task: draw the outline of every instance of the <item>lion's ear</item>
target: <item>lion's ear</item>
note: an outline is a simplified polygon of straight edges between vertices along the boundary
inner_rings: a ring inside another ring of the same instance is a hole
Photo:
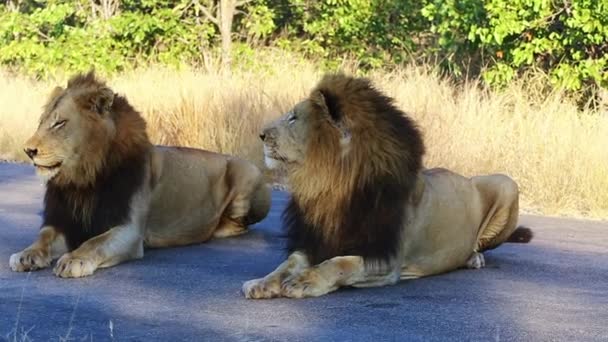
[[[340,131],[342,138],[349,137],[350,139],[350,132],[344,120],[344,117],[338,98],[330,92],[321,89],[313,91],[310,98],[313,103],[321,110],[327,119],[334,127]]]
[[[340,122],[342,118],[342,114],[340,109],[340,105],[338,99],[334,95],[327,91],[321,90],[315,90],[311,95],[311,99],[314,104],[318,106],[318,107],[328,119],[336,123]]]
[[[115,93],[111,89],[106,87],[103,87],[92,93],[89,102],[91,106],[91,110],[96,112],[101,115],[110,112],[114,99]]]
[[[51,92],[48,98],[48,102],[50,102],[59,96],[64,90],[62,87],[58,86],[51,91]]]

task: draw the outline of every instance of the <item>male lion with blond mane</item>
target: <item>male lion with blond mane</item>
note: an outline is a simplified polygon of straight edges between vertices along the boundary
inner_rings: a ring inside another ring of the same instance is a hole
[[[38,239],[26,249],[10,256],[10,268],[20,272],[41,269],[49,266],[54,258],[61,256],[53,270],[56,275],[62,277],[83,277],[93,274],[96,269],[115,265],[126,260],[143,257],[144,247],[168,247],[200,243],[215,237],[226,237],[245,233],[248,225],[259,221],[267,215],[270,205],[270,190],[258,168],[249,162],[233,157],[195,149],[174,147],[154,147],[148,139],[145,121],[123,96],[118,96],[90,72],[74,76],[69,82],[66,89],[55,88],[44,108],[37,131],[26,143],[25,152],[32,159],[38,174],[46,180],[43,221]]]
[[[248,281],[243,286],[244,296],[254,299],[280,297],[299,298],[321,296],[344,286],[370,287],[394,284],[400,279],[412,279],[442,273],[462,267],[479,268],[485,266],[482,252],[496,247],[506,241],[528,242],[532,237],[529,228],[515,228],[518,217],[518,186],[512,179],[502,174],[467,178],[443,169],[422,170],[424,147],[421,134],[412,120],[395,106],[392,99],[377,91],[368,80],[340,75],[326,75],[307,98],[285,115],[265,128],[260,136],[263,141],[266,162],[269,167],[286,169],[292,196],[284,214],[287,233],[287,249],[290,254],[285,262],[264,278]]]

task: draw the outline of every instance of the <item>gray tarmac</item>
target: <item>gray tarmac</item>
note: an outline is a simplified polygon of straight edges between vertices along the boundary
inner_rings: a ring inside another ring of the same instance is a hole
[[[460,270],[442,275],[400,283],[389,287],[366,289],[345,289],[320,298],[298,300],[282,299],[259,301],[245,300],[240,291],[243,281],[266,275],[283,260],[280,214],[288,198],[285,192],[274,192],[272,213],[244,236],[189,247],[147,251],[143,259],[119,265],[83,279],[59,279],[48,269],[30,273],[14,273],[8,266],[9,255],[31,244],[39,229],[43,188],[30,166],[15,164],[0,164],[0,340],[21,341],[80,340],[93,341],[481,341],[608,341],[608,223],[524,215],[519,221],[535,230],[535,238],[530,244],[506,244],[486,254],[487,268],[480,270]]]

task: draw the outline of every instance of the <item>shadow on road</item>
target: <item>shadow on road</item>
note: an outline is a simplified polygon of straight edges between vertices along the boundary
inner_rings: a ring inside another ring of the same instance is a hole
[[[275,192],[273,196],[273,209],[269,217],[244,236],[188,247],[146,251],[145,258],[100,271],[90,278],[65,280],[56,278],[49,269],[35,272],[30,275],[11,272],[8,267],[8,256],[31,242],[38,231],[41,189],[34,179],[25,177],[21,180],[0,184],[0,190],[15,186],[25,189],[21,193],[11,188],[12,197],[0,200],[0,337],[12,331],[18,318],[18,329],[31,329],[28,336],[35,340],[59,339],[68,333],[75,339],[114,340],[305,341],[421,341],[459,340],[476,341],[519,340],[607,340],[608,304],[608,238],[605,225],[525,216],[522,220],[536,231],[536,238],[529,244],[506,244],[486,254],[487,268],[480,270],[461,270],[438,276],[402,282],[394,286],[369,289],[347,289],[319,298],[299,300],[280,299],[261,301],[247,301],[239,291],[243,281],[266,275],[283,260],[280,213],[287,199],[286,193]]]

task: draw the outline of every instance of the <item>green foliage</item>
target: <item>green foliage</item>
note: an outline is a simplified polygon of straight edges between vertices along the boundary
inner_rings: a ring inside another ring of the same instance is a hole
[[[375,68],[406,61],[409,54],[416,49],[415,41],[424,25],[424,19],[414,13],[421,11],[423,1],[409,0],[329,0],[325,1],[295,0],[273,0],[270,6],[275,9],[275,23],[278,33],[282,34],[275,42],[281,48],[303,52],[306,55],[327,61],[338,60],[344,58],[355,58],[363,68]]]
[[[450,1],[434,0],[425,7],[423,13],[432,23],[431,30],[438,34],[438,50],[449,54],[448,60],[453,66],[469,57],[480,66],[490,66],[483,74],[485,80],[492,84],[503,85],[513,79],[520,72],[533,67],[547,71],[553,83],[566,89],[577,90],[587,85],[608,86],[608,2],[600,0],[570,0],[562,1],[540,0],[492,0]]]
[[[238,24],[242,29],[249,43],[256,43],[266,38],[272,34],[276,28],[274,21],[275,13],[273,9],[264,1],[260,0],[250,5],[245,11],[248,15],[246,17],[242,17]]]
[[[0,64],[20,69],[39,76],[47,76],[59,69],[74,71],[83,71],[93,67],[104,72],[113,72],[152,62],[174,65],[192,62],[200,53],[201,42],[208,41],[215,33],[209,23],[194,23],[192,18],[183,18],[181,13],[170,7],[161,7],[171,1],[149,1],[135,2],[131,5],[125,0],[125,10],[111,17],[107,19],[89,17],[90,8],[76,6],[65,2],[38,1],[42,6],[29,6],[30,11],[10,12],[3,8],[0,9]],[[140,6],[140,11],[126,11],[136,4]]]
[[[544,70],[555,85],[575,90],[589,86],[608,86],[608,0],[294,0],[255,0],[237,10],[233,26],[234,62],[241,66],[255,68],[259,62],[253,49],[270,46],[324,62],[327,67],[334,68],[347,58],[356,60],[362,70],[390,67],[422,57],[438,56],[441,63],[452,76],[473,76],[481,74],[488,83],[499,86],[506,84],[526,70],[533,68]],[[200,64],[211,54],[216,54],[220,40],[218,28],[201,9],[200,4],[207,6],[217,5],[220,0],[120,0],[120,6],[112,13],[101,13],[94,0],[22,0],[18,9],[0,4],[0,65],[44,77],[58,70],[73,72],[93,67],[108,73],[135,67],[140,64],[157,63],[173,65]]]

